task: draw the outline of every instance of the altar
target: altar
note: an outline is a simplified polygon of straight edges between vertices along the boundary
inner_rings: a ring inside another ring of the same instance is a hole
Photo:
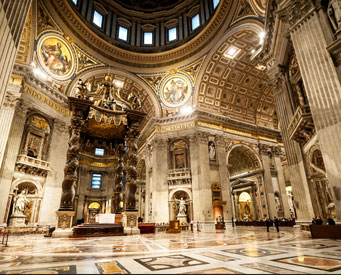
[[[115,214],[97,214],[95,218],[96,223],[103,224],[114,224],[115,222]]]

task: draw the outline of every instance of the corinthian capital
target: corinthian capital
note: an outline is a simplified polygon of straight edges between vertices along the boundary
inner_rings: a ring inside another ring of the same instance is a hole
[[[277,10],[277,12],[284,21],[289,23],[291,27],[295,25],[302,19],[310,12],[315,9],[314,3],[310,0],[290,0],[285,2],[287,2],[288,3],[279,9],[281,10]]]
[[[14,109],[18,103],[21,95],[20,93],[13,93],[8,91],[6,94],[4,99],[3,106],[7,108],[12,108]]]

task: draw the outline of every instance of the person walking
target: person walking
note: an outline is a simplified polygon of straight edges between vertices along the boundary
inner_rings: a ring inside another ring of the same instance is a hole
[[[274,220],[274,222],[277,232],[279,232],[279,221],[275,215]]]
[[[267,232],[269,232],[269,228],[271,225],[271,221],[269,217],[266,221]]]
[[[232,227],[234,227],[234,217],[232,215]]]

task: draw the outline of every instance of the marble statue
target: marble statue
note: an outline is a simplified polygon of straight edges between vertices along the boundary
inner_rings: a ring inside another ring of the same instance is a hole
[[[21,193],[16,195],[14,199],[14,214],[17,215],[24,215],[25,206],[29,201],[26,197],[25,189],[24,191],[23,189]]]
[[[180,200],[176,199],[175,200],[179,205],[178,211],[178,215],[186,215],[186,204],[187,204],[185,200],[181,197],[181,199]]]
[[[216,160],[216,151],[215,146],[213,142],[210,142],[209,145],[209,159],[212,160]]]

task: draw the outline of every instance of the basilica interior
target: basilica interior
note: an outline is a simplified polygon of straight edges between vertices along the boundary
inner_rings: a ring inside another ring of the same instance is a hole
[[[341,0],[146,0],[0,0],[0,170],[0,274],[46,273],[51,274],[113,274],[117,273],[182,274],[256,274],[338,273],[341,269],[341,30]]]

